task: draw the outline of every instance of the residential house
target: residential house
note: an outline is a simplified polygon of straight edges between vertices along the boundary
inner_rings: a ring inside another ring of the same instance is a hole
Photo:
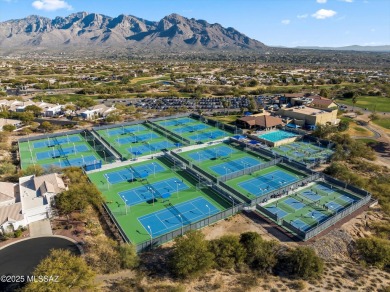
[[[21,126],[22,124],[23,123],[19,120],[10,119],[6,119],[0,118],[0,131],[2,131],[4,126],[7,125],[12,125],[16,127],[17,128]]]
[[[88,120],[103,118],[107,117],[107,115],[115,111],[117,109],[113,106],[109,107],[103,104],[99,104],[90,108],[87,110],[80,112],[80,115],[83,119]]]

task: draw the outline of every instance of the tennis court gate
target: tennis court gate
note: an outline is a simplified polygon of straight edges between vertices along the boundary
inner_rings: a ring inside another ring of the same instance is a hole
[[[197,230],[205,227],[216,222],[224,219],[233,215],[239,211],[243,210],[245,204],[239,204],[235,205],[234,209],[232,208],[226,210],[213,215],[209,217],[190,224],[183,226],[183,234],[191,230]],[[172,240],[177,237],[182,235],[181,230],[182,229],[178,229],[163,235],[148,240],[136,245],[137,252],[141,252],[144,251],[149,250],[154,247],[156,247],[164,243]]]

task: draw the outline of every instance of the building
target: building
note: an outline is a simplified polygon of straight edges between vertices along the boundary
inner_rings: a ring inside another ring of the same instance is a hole
[[[274,129],[279,126],[283,126],[283,122],[281,118],[276,117],[268,115],[262,115],[258,116],[248,116],[240,118],[236,120],[237,126],[238,126],[245,129],[250,129],[269,130]]]
[[[11,232],[19,228],[19,226],[25,226],[24,216],[22,215],[18,184],[11,183],[5,182],[0,182],[0,232]]]
[[[279,115],[285,119],[290,119],[297,125],[304,127],[304,126],[308,127],[312,127],[318,125],[323,125],[327,124],[336,125],[341,121],[337,118],[337,109],[323,109],[323,110],[311,107],[303,106],[296,106],[289,108],[283,108],[277,111],[277,115]]]
[[[68,189],[61,177],[57,173],[53,173],[37,177],[33,175],[19,178],[19,186],[20,198],[22,205],[22,212],[26,224],[51,217],[51,204],[55,195]]]
[[[104,118],[109,114],[116,110],[116,109],[114,106],[110,107],[105,106],[107,105],[101,104],[99,105],[97,105],[87,110],[80,112],[80,115],[83,119],[88,120],[103,118]]]

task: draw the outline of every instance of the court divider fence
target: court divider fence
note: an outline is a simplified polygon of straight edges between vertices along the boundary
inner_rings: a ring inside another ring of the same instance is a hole
[[[234,134],[242,134],[243,132],[244,131],[236,126],[234,126],[221,122],[220,122],[211,118],[207,118],[201,115],[195,113],[191,113],[190,116],[192,118],[206,123],[217,128],[220,128],[219,125],[221,125],[221,128],[222,130],[226,130]]]
[[[197,230],[208,226],[219,221],[229,217],[235,214],[240,211],[244,209],[244,204],[238,204],[233,207],[212,215],[208,217],[187,225],[183,225],[182,231],[181,228],[170,232],[153,238],[153,234],[150,235],[150,239],[136,245],[137,252],[147,251],[164,243],[172,240],[181,235],[183,230],[183,234],[191,230]]]
[[[187,139],[172,131],[170,131],[165,128],[157,123],[155,123],[150,120],[147,121],[152,124],[156,130],[158,130],[163,133],[169,132],[171,136],[175,137],[178,141],[182,141],[182,143],[186,145],[190,145],[191,143],[192,142],[188,139]]]
[[[236,178],[259,170],[276,165],[283,161],[283,159],[282,158],[278,158],[275,160],[271,160],[265,163],[258,164],[250,167],[223,175],[217,178],[220,181],[225,182],[228,180]]]
[[[160,125],[156,123],[153,123],[148,120],[146,123],[146,125],[154,131],[160,134],[161,135],[166,137],[166,139],[168,139],[172,140],[172,138],[168,138],[167,131],[168,133],[168,130]],[[173,136],[176,140],[181,142],[185,145],[189,145],[191,142],[191,141],[171,131],[169,131],[169,136]]]
[[[45,134],[37,136],[21,138],[18,140],[20,144],[21,143],[24,142],[33,141],[50,138],[53,138],[62,136],[79,134],[81,135],[83,135],[81,134],[88,130],[72,130],[74,131],[70,131],[55,133]]]

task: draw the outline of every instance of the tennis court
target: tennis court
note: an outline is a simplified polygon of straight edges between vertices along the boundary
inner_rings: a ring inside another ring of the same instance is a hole
[[[183,127],[173,129],[172,131],[178,134],[189,133],[198,131],[211,128],[212,127],[205,124],[196,124],[192,126],[191,125]]]
[[[137,125],[126,126],[123,128],[119,126],[111,129],[101,130],[97,130],[96,132],[121,155],[122,159],[131,159],[140,157],[146,155],[150,155],[159,152],[164,149],[171,149],[182,146],[175,139],[171,139],[169,135],[163,136],[149,128],[147,124],[135,124]]]
[[[56,145],[66,144],[69,143],[78,142],[82,141],[81,137],[77,135],[71,135],[67,136],[51,138],[46,138],[39,141],[33,142],[33,148],[37,149],[42,148],[48,147],[52,147]]]
[[[288,214],[282,213],[283,219],[284,220],[300,230],[305,232],[309,230],[340,212],[351,204],[360,200],[360,197],[339,188],[323,182],[316,182],[306,187],[291,195],[279,199],[275,202],[270,203],[263,206],[266,210],[275,214],[278,210],[275,209],[275,206]]]
[[[107,153],[102,145],[100,145],[87,134],[81,132],[78,134],[66,135],[54,137],[45,137],[39,140],[23,142],[19,142],[21,165],[22,169],[26,169],[28,166],[39,165],[45,168],[53,167],[83,166],[87,163],[100,160],[104,163],[106,163],[105,159],[110,158],[110,154]]]
[[[184,226],[202,219],[219,212],[219,209],[206,199],[202,197],[200,197],[175,205],[166,205],[166,209],[138,218],[139,221],[147,232],[153,237],[161,235],[180,228]]]
[[[117,138],[115,141],[120,144],[122,145],[125,144],[141,142],[146,141],[151,141],[152,139],[161,138],[159,135],[150,131],[149,133],[140,134]]]
[[[277,218],[282,218],[288,214],[288,212],[286,212],[278,207],[277,207],[274,205],[266,207],[267,211],[268,211],[277,216]]]
[[[162,172],[166,170],[160,163],[156,162],[151,162],[153,163],[149,163],[135,166],[129,166],[125,168],[115,171],[106,173],[105,176],[107,180],[110,184],[116,184],[131,180],[134,180],[134,178],[140,178],[142,173],[152,174],[156,174]]]
[[[209,168],[220,176],[225,175],[229,174],[230,173],[238,171],[249,168],[253,166],[258,165],[262,163],[261,161],[251,157],[245,157],[241,158],[232,160],[213,166]]]
[[[223,137],[230,136],[228,133],[221,130],[210,130],[212,131],[202,132],[198,132],[195,134],[186,137],[196,142],[204,142],[212,140],[219,139]]]
[[[178,118],[176,119],[171,119],[167,120],[159,121],[156,123],[158,124],[165,127],[178,126],[188,124],[197,121],[190,118]]]
[[[289,144],[285,144],[274,148],[272,150],[281,155],[300,162],[307,162],[312,163],[321,160],[326,160],[330,159],[334,152],[333,150],[326,147],[320,143],[308,142],[300,141],[296,141]]]
[[[107,135],[110,136],[114,136],[123,135],[131,133],[134,133],[147,130],[143,125],[139,124],[136,125],[126,126],[125,126],[108,129],[105,130]]]
[[[167,193],[169,197],[173,194],[178,195],[178,192],[190,188],[178,178],[171,178],[150,184],[143,185],[143,186],[128,190],[117,193],[125,200],[126,204],[130,206],[166,197]]]
[[[220,146],[216,146],[208,148],[200,149],[189,153],[188,156],[192,160],[198,162],[202,162],[207,160],[216,159],[222,157],[227,157],[233,153],[237,151],[236,150],[232,148],[225,145],[218,145]]]
[[[277,189],[283,186],[297,181],[297,177],[290,174],[281,170],[277,170],[272,172],[271,172],[264,175],[253,178],[238,184],[240,187],[244,189],[252,195],[257,196],[261,196],[267,193]]]

